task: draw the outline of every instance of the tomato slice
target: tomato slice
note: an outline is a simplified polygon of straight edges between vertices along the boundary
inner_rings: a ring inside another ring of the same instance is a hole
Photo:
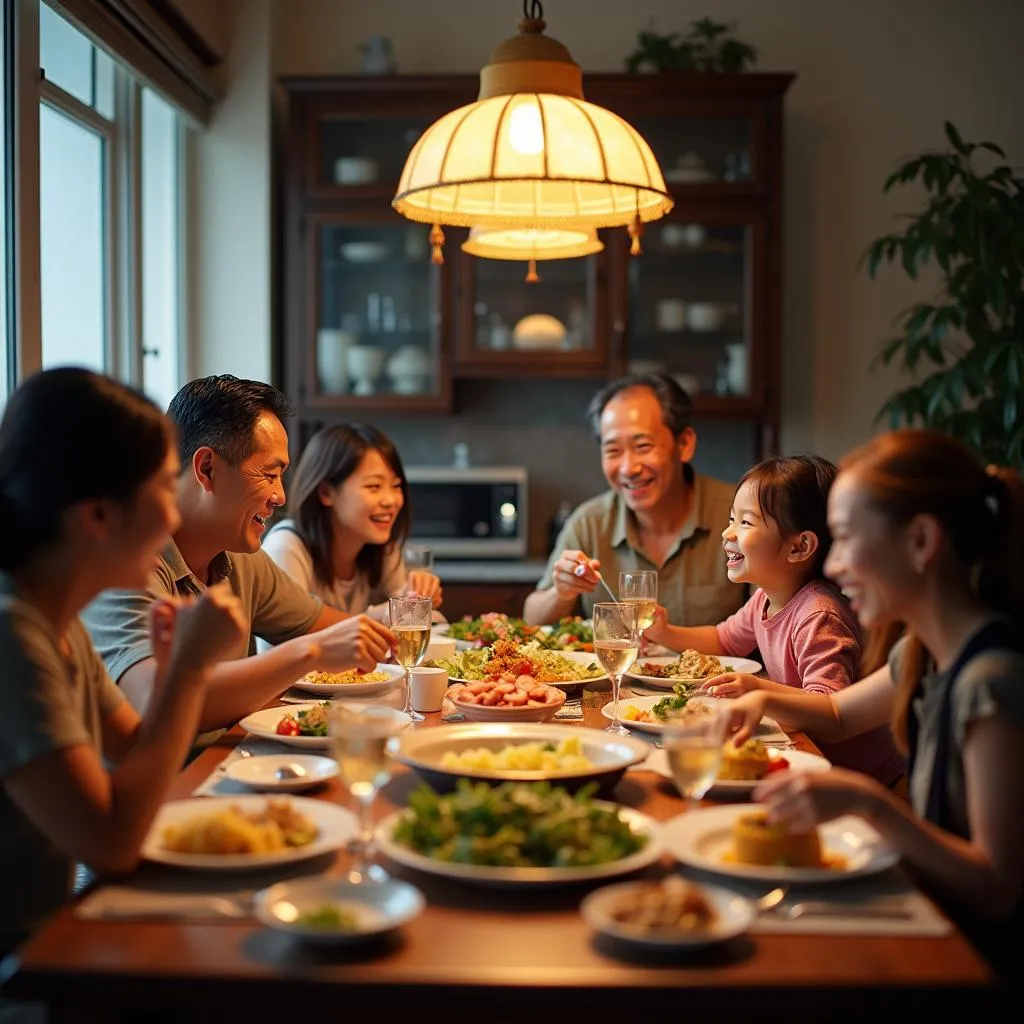
[[[282,735],[290,735],[292,736],[299,735],[300,729],[298,721],[292,715],[284,715],[276,727],[276,733]]]
[[[790,762],[784,757],[780,756],[770,760],[768,765],[766,774],[783,771],[790,767]]]

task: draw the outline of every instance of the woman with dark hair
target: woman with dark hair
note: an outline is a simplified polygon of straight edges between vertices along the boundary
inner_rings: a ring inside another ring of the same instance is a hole
[[[371,426],[354,424],[324,428],[312,437],[299,460],[291,486],[293,517],[275,524],[263,542],[263,550],[286,572],[327,604],[350,614],[365,613],[381,621],[387,621],[387,597],[411,591],[431,598],[436,609],[443,599],[440,581],[434,574],[419,570],[406,572],[402,551],[409,532],[410,513],[407,482],[398,452],[389,439]]]
[[[144,396],[110,379],[80,368],[60,368],[39,373],[23,383],[8,401],[0,430],[0,779],[0,959],[70,896],[75,861],[103,874],[131,871],[170,781],[181,766],[195,734],[210,667],[244,630],[237,601],[218,587],[190,605],[164,600],[154,610],[151,625],[161,679],[157,697],[141,719],[109,678],[79,618],[79,611],[105,587],[141,587],[178,520],[176,489],[179,463],[172,430],[166,417]]]
[[[738,483],[726,527],[721,536],[729,580],[755,588],[753,594],[736,613],[714,626],[690,627],[667,624],[664,609],[659,607],[654,625],[645,631],[645,637],[679,651],[690,647],[706,654],[744,656],[757,649],[764,661],[767,678],[732,671],[707,680],[703,688],[717,697],[731,697],[753,690],[787,693],[794,690],[823,695],[839,692],[859,679],[861,639],[858,623],[847,601],[822,574],[832,541],[827,522],[827,498],[837,471],[832,462],[813,456],[771,457],[752,467]],[[807,729],[832,763],[866,773],[890,787],[903,776],[906,767],[885,726],[835,744]]]
[[[828,502],[833,544],[825,570],[845,592],[865,629],[904,622],[907,634],[895,644],[887,664],[857,684],[832,695],[750,692],[733,703],[743,740],[767,711],[787,726],[839,741],[891,721],[896,738],[908,754],[910,806],[866,776],[844,771],[784,777],[760,785],[754,798],[768,804],[773,818],[801,830],[850,812],[866,818],[930,887],[994,963],[1014,964],[1020,951],[1024,881],[1024,569],[1024,480],[1011,469],[981,466],[963,444],[936,431],[906,429],[881,435],[845,458]]]

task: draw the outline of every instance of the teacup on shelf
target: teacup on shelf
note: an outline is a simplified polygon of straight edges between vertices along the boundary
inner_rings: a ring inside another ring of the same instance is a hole
[[[375,394],[375,382],[383,369],[385,357],[385,351],[382,347],[358,345],[349,347],[347,351],[347,364],[350,377],[355,383],[353,390],[354,394],[362,396]]]

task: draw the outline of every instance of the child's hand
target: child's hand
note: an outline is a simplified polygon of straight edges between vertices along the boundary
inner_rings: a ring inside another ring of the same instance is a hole
[[[659,643],[663,644],[666,637],[668,624],[667,609],[659,604],[656,608],[654,617],[654,621],[651,626],[642,631],[642,636],[648,641],[652,643]]]
[[[760,680],[754,675],[747,673],[735,673],[729,672],[707,679],[699,691],[715,697],[737,697],[743,694],[760,688]]]

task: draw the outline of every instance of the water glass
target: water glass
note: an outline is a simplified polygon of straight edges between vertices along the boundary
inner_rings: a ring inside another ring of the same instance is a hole
[[[395,709],[381,705],[359,702],[337,701],[331,704],[328,714],[328,729],[341,781],[358,803],[360,824],[359,837],[348,847],[354,859],[348,878],[354,881],[383,881],[388,877],[383,868],[373,863],[374,850],[373,833],[373,806],[379,789],[392,777],[393,765],[388,749],[391,741],[406,723],[404,716]]]
[[[423,715],[413,710],[411,704],[410,670],[421,663],[424,658],[430,640],[432,616],[432,602],[430,598],[411,595],[402,595],[389,598],[389,614],[391,627],[396,636],[395,659],[403,669],[405,692],[404,710],[414,721],[423,721]]]
[[[667,717],[662,739],[672,777],[687,804],[687,809],[695,809],[716,779],[721,766],[729,714],[724,707],[704,704],[692,706],[688,705]]]
[[[628,735],[628,730],[621,724],[618,714],[621,677],[634,663],[638,655],[640,638],[637,617],[637,606],[633,603],[595,603],[593,614],[594,653],[611,679],[613,694],[613,724],[605,730],[620,735]]]
[[[433,570],[433,551],[429,546],[417,544],[410,544],[405,546],[403,555],[405,565],[407,570]]]

